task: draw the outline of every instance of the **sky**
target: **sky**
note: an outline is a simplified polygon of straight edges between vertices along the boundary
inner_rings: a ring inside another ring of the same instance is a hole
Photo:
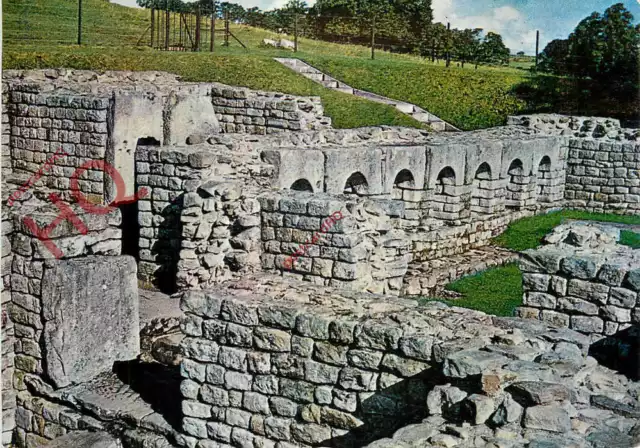
[[[452,28],[482,28],[485,32],[492,31],[501,34],[507,47],[514,53],[521,51],[531,55],[535,54],[535,42],[536,30],[540,30],[540,51],[553,39],[566,38],[580,21],[594,11],[602,12],[617,1],[611,0],[432,0],[435,22],[450,22]],[[281,7],[285,4],[287,0],[229,0],[247,8],[256,6],[264,10]],[[640,0],[621,0],[627,9],[631,11],[636,19],[636,23],[640,22]],[[135,7],[135,0],[111,0],[112,2]],[[307,0],[308,5],[312,5],[316,0]]]

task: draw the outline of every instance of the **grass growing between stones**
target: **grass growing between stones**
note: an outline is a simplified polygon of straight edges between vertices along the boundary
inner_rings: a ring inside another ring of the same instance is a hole
[[[452,306],[468,308],[499,316],[512,316],[515,308],[521,305],[523,292],[522,287],[522,273],[514,263],[503,266],[489,269],[484,272],[462,278],[448,285],[447,289],[457,292],[463,295],[461,299],[449,300],[434,298],[420,299],[421,304],[431,301],[440,301]]]
[[[550,232],[553,228],[561,224],[567,220],[579,220],[609,222],[616,223],[636,225],[640,225],[640,216],[592,213],[574,210],[564,210],[556,212],[521,219],[510,224],[506,231],[492,241],[495,245],[516,251],[521,251],[538,247],[541,243],[544,236]],[[631,236],[626,236],[624,240],[634,241]]]

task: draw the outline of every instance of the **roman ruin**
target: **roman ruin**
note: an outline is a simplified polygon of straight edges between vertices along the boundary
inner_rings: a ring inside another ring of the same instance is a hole
[[[640,254],[619,245],[616,227],[571,222],[555,229],[541,248],[520,254],[488,246],[515,219],[565,208],[630,215],[640,215],[640,133],[613,119],[548,115],[510,117],[507,126],[472,132],[443,132],[382,126],[356,129],[333,129],[319,99],[256,91],[214,83],[189,83],[164,72],[4,71],[2,97],[2,348],[3,446],[199,448],[409,447],[630,447],[640,443],[640,364],[637,329],[640,322]],[[514,260],[521,265],[525,295],[516,317],[505,318],[435,302],[420,306],[415,298],[432,295],[453,279]],[[620,333],[628,336],[631,348],[611,342]],[[617,349],[625,363],[610,359]]]

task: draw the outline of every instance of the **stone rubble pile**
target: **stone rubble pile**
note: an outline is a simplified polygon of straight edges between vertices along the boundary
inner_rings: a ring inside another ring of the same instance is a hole
[[[507,125],[527,127],[548,135],[556,135],[585,138],[602,138],[610,140],[623,141],[640,141],[640,130],[636,129],[626,129],[622,128],[619,120],[610,118],[567,116],[556,114],[538,114],[534,115],[509,116],[507,121]]]

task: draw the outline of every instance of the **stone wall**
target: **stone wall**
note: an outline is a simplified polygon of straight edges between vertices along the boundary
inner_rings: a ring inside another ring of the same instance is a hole
[[[9,86],[2,82],[2,91],[1,118],[2,130],[1,128],[0,157],[1,157],[0,161],[2,169],[2,173],[3,177],[10,175],[12,171],[11,155],[10,144],[11,130],[9,116],[8,112],[9,110],[8,104],[9,100]]]
[[[56,191],[64,200],[70,200],[70,181],[77,168],[91,160],[104,160],[107,147],[107,109],[110,101],[106,97],[66,94],[58,92],[43,92],[35,86],[25,85],[10,86],[9,117],[11,136],[10,146],[12,166],[12,182],[22,185],[41,172],[40,180],[29,186],[43,195],[46,190]],[[100,166],[77,172],[79,190],[93,203],[104,203],[104,172]],[[53,162],[50,170],[44,167],[47,162]],[[60,154],[59,158],[53,154]]]
[[[185,195],[195,191],[202,181],[213,175],[212,165],[215,159],[213,155],[195,147],[178,148],[166,147],[139,147],[136,153],[136,187],[140,190],[145,190],[146,194],[137,203],[137,218],[139,226],[139,274],[141,279],[148,282],[160,280],[166,280],[174,285],[162,285],[169,289],[174,288],[180,255],[182,236],[181,214]]]
[[[321,446],[362,446],[377,439],[370,447],[468,446],[498,445],[515,440],[515,446],[526,446],[532,439],[548,443],[568,440],[587,447],[586,440],[608,436],[632,446],[639,437],[632,383],[586,357],[591,339],[572,330],[553,328],[541,322],[487,316],[481,313],[433,303],[419,310],[415,301],[355,293],[342,293],[305,282],[248,276],[242,281],[222,285],[215,291],[189,291],[182,295],[181,306],[185,313],[181,393],[183,397],[182,443],[188,446],[206,445],[205,439],[222,446],[260,446],[282,448]],[[601,389],[596,383],[606,376],[610,388]],[[402,427],[393,439],[381,439]]]
[[[30,216],[41,226],[48,224],[59,214],[59,210],[50,205],[33,208],[25,206],[13,218],[14,233],[12,241],[13,257],[11,273],[11,304],[9,308],[11,318],[14,323],[16,340],[15,349],[16,385],[19,391],[25,389],[21,378],[26,374],[40,374],[44,372],[42,362],[43,355],[41,343],[43,326],[42,307],[42,282],[47,260],[55,260],[55,257],[44,244],[23,222],[24,216]],[[119,224],[119,214],[105,215],[89,215],[77,206],[75,211],[88,227],[89,231],[86,235],[81,235],[75,227],[58,226],[51,233],[51,240],[62,252],[62,258],[69,259],[84,256],[89,253],[96,254],[116,255],[120,253],[120,230],[114,227]]]
[[[431,357],[419,347],[427,348],[430,341],[423,339],[422,346],[401,339],[401,331],[393,328],[388,330],[373,322],[363,325],[323,312],[311,305],[304,311],[287,303],[275,305],[246,292],[240,297],[227,297],[209,292],[186,292],[182,299],[182,307],[186,314],[183,330],[188,336],[183,342],[185,357],[182,366],[184,379],[181,386],[183,397],[183,431],[191,437],[214,440],[218,443],[266,446],[315,446],[330,439],[339,439],[362,423],[356,416],[356,409],[362,409],[361,403],[369,401],[364,413],[370,412],[372,417],[385,409],[395,415],[400,412],[417,412],[426,398],[426,391],[408,379],[428,367],[426,363]],[[406,380],[406,384],[396,388],[397,396],[375,401],[374,393]],[[387,306],[393,307],[392,299]]]
[[[2,367],[1,380],[2,388],[2,445],[7,446],[11,443],[13,430],[15,426],[16,393],[13,386],[15,329],[10,314],[11,292],[11,277],[12,253],[11,240],[13,232],[13,224],[10,216],[5,208],[2,212],[1,277],[1,313],[2,337],[1,341],[2,355],[1,363]]]
[[[402,212],[402,203],[390,201],[358,199],[353,197],[287,191],[280,193],[260,196],[262,216],[262,267],[266,270],[275,270],[302,277],[317,284],[349,289],[398,294],[410,259],[410,242],[406,240],[401,232],[394,231],[390,216],[399,217]]]
[[[257,192],[245,187],[245,183],[223,178],[209,180],[200,186],[196,192],[188,193],[184,198],[184,208],[181,219],[182,225],[182,247],[180,254],[179,271],[177,281],[179,289],[192,288],[206,288],[235,276],[260,269],[260,205],[256,198]]]
[[[568,163],[565,194],[567,207],[601,213],[640,214],[640,144],[632,142],[612,142],[604,140],[578,139],[569,140]]]
[[[318,97],[306,98],[283,94],[256,91],[217,84],[212,84],[211,93],[214,109],[221,124],[221,130],[226,133],[270,134],[288,131],[298,131],[319,130],[331,126],[331,119],[323,116],[323,107]]]
[[[516,312],[522,317],[538,319],[563,327],[589,334],[612,335],[640,322],[640,251],[615,244],[620,235],[616,228],[604,229],[594,225],[572,224],[556,228],[546,241],[555,242],[536,250],[525,251],[519,264],[523,274],[523,286],[524,290],[523,305]]]

